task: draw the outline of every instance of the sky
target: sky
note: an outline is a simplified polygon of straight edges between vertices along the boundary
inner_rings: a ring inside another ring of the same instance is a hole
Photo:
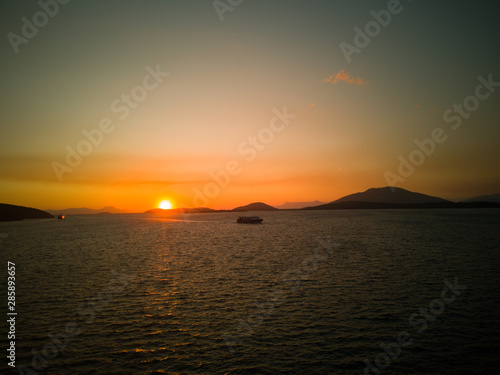
[[[373,187],[393,186],[453,200],[500,192],[500,176],[498,172],[500,128],[500,38],[497,1],[373,1],[223,0],[133,1],[6,1],[0,2],[1,41],[0,46],[0,202],[46,209],[113,206],[135,213],[157,207],[160,200],[169,198],[176,207],[205,206],[224,210],[257,201],[279,206],[288,201],[329,201]]]

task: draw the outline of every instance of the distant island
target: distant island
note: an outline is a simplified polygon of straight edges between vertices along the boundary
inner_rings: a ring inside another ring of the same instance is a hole
[[[348,195],[330,203],[350,202],[359,201],[368,202],[387,203],[408,204],[431,203],[438,203],[449,202],[448,200],[436,197],[410,191],[400,188],[387,186],[389,187],[377,188],[371,188],[363,192]]]
[[[304,208],[304,210],[362,209],[412,209],[419,208],[423,209],[444,208],[500,208],[500,203],[479,201],[475,202],[463,201],[465,202],[454,202],[444,199],[419,193],[409,191],[401,188],[391,187],[384,187],[382,188],[372,188],[360,193],[351,194],[329,203],[313,207]]]
[[[500,203],[500,194],[492,194],[490,195],[485,195],[473,197],[468,199],[464,200],[464,202],[493,202]]]
[[[17,221],[27,219],[55,218],[52,214],[38,209],[27,207],[0,203],[0,221]]]
[[[319,205],[326,204],[326,202],[322,202],[317,200],[313,201],[305,202],[287,202],[282,205],[275,207],[281,210],[296,209],[302,209],[300,208],[319,206]]]
[[[107,206],[100,209],[90,209],[85,207],[79,208],[67,208],[62,210],[48,209],[44,210],[53,215],[57,215],[62,212],[66,215],[86,215],[106,213],[111,214],[121,213],[125,213],[125,211],[116,208],[111,206]]]
[[[488,202],[454,202],[450,201],[444,202],[414,203],[392,203],[376,202],[354,201],[349,201],[347,202],[334,202],[319,206],[303,208],[302,210],[343,210],[366,209],[415,209],[460,208],[500,208],[500,203]]]
[[[278,209],[276,208],[261,202],[256,202],[247,205],[234,208],[232,211],[236,212],[255,211],[278,211]]]

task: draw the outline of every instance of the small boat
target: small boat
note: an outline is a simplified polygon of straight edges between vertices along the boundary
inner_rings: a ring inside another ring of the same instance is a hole
[[[61,213],[61,215],[60,213],[57,217],[57,219],[64,219],[65,217],[65,215]]]
[[[248,216],[241,216],[237,219],[237,223],[242,223],[253,224],[262,223],[263,219],[257,216],[252,216],[246,217]]]

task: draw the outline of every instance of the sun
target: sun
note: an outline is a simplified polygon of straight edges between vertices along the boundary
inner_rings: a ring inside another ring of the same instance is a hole
[[[167,200],[162,200],[159,204],[159,208],[162,209],[166,210],[167,209],[172,209],[172,205],[171,201]]]

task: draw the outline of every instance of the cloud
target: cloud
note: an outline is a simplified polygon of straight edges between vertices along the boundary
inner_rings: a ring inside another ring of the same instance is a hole
[[[351,77],[348,73],[345,72],[345,70],[340,70],[337,74],[333,74],[328,78],[324,81],[326,82],[330,82],[331,84],[335,84],[342,81],[351,84],[359,85],[368,84],[368,81],[362,79],[358,77],[356,78]]]

